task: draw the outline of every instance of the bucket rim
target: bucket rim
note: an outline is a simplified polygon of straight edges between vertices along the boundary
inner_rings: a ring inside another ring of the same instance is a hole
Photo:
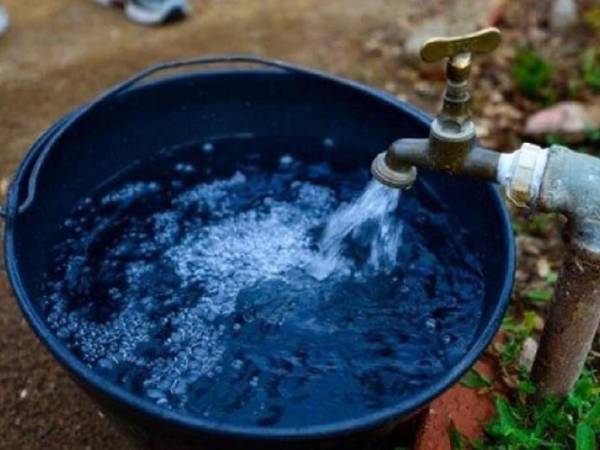
[[[469,349],[456,364],[434,383],[406,399],[385,408],[360,416],[318,425],[270,428],[250,425],[237,425],[196,416],[177,410],[169,410],[106,379],[76,357],[67,346],[50,329],[35,307],[25,288],[18,269],[14,236],[15,218],[9,216],[6,221],[4,242],[5,260],[8,277],[18,304],[29,325],[43,344],[67,371],[89,390],[115,403],[140,413],[147,419],[158,421],[193,433],[198,432],[209,435],[257,440],[310,440],[341,436],[375,428],[384,424],[405,419],[419,410],[452,386],[469,370],[493,340],[508,306],[514,281],[516,262],[515,246],[509,213],[496,186],[489,184],[483,186],[489,192],[492,202],[489,207],[497,211],[499,218],[499,226],[504,237],[502,245],[506,256],[501,290],[489,320],[472,342]],[[55,138],[65,131],[64,123],[71,125],[86,112],[86,108],[80,108],[67,115],[44,133],[30,149],[17,171],[9,191],[7,209],[16,210],[20,195],[19,187],[44,143],[50,137]],[[316,76],[324,81],[334,83],[375,99],[397,109],[399,113],[408,114],[428,128],[432,119],[427,114],[390,94],[352,80],[318,72]],[[170,76],[129,88],[119,96],[142,89],[150,89],[161,84],[192,76],[218,76],[232,72],[239,73],[273,73],[272,69],[248,69],[224,70]],[[282,72],[280,76],[298,76],[298,74]],[[312,76],[304,72],[303,76]]]

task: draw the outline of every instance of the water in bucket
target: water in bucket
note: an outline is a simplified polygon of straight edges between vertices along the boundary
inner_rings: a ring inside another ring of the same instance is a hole
[[[263,151],[260,141],[245,142],[244,157],[235,154],[235,168],[230,162],[241,144],[224,141],[166,151],[121,173],[80,201],[56,236],[52,260],[48,265],[44,309],[51,328],[85,364],[117,384],[168,409],[232,424],[271,427],[322,425],[360,416],[396,404],[442,377],[466,353],[477,328],[484,288],[480,264],[467,233],[451,215],[419,186],[401,195],[371,181],[367,170],[338,169],[330,161],[305,159],[301,152]]]

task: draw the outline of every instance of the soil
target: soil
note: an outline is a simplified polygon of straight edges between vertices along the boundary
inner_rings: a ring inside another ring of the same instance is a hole
[[[505,36],[501,49],[491,57],[477,57],[473,70],[473,107],[482,144],[505,151],[517,148],[526,117],[544,106],[521,95],[510,76],[510,63],[518,48],[533,47],[555,64],[555,89],[563,99],[579,74],[581,50],[592,45],[589,29],[582,25],[558,34],[549,30],[543,15],[550,0],[451,0],[191,0],[195,12],[187,21],[160,28],[143,28],[128,22],[119,9],[103,8],[91,0],[1,0],[11,16],[11,28],[0,39],[0,194],[5,195],[10,177],[36,137],[67,112],[93,98],[113,84],[150,65],[167,60],[219,53],[252,53],[317,68],[383,88],[430,112],[436,111],[444,87],[442,66],[420,66],[402,55],[402,43],[414,28],[433,16],[442,16],[459,1],[474,2],[478,7],[462,9],[468,23],[481,19],[469,16],[489,7],[488,21],[501,25]],[[130,449],[134,448],[69,378],[32,334],[11,294],[6,278],[0,275],[0,449],[20,450],[95,449]],[[527,293],[533,288],[551,290],[548,280],[558,270],[561,250],[556,218],[520,212],[515,215],[519,255],[513,306],[515,313],[532,308],[542,315],[546,304],[533,304]],[[576,100],[590,102],[589,88],[576,96]],[[588,7],[592,0],[580,0],[580,10]]]

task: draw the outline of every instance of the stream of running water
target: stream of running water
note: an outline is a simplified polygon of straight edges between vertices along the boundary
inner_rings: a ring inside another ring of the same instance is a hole
[[[352,242],[359,240],[366,243],[368,247],[368,258],[366,262],[366,268],[375,272],[392,270],[397,261],[398,250],[401,244],[403,224],[396,213],[402,191],[389,188],[375,180],[371,180],[360,196],[351,203],[342,205],[332,214],[328,220],[319,244],[319,253],[309,268],[310,273],[321,281],[326,278],[343,265],[344,261],[343,253]]]

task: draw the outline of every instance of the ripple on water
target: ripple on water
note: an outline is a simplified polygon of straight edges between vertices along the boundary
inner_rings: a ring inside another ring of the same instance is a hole
[[[133,170],[80,203],[60,231],[46,285],[45,309],[50,326],[83,362],[116,382],[162,406],[233,423],[275,427],[320,424],[355,417],[371,410],[392,405],[444,374],[467,350],[476,328],[484,288],[478,260],[468,246],[466,232],[442,210],[427,211],[412,193],[402,195],[371,182],[362,194],[355,186],[368,183],[363,171],[337,177],[327,163],[305,163],[288,154],[281,158],[275,171],[266,171],[255,161],[240,166],[237,172],[217,180],[202,181],[199,168],[188,161],[174,161],[156,180],[143,179]]]

